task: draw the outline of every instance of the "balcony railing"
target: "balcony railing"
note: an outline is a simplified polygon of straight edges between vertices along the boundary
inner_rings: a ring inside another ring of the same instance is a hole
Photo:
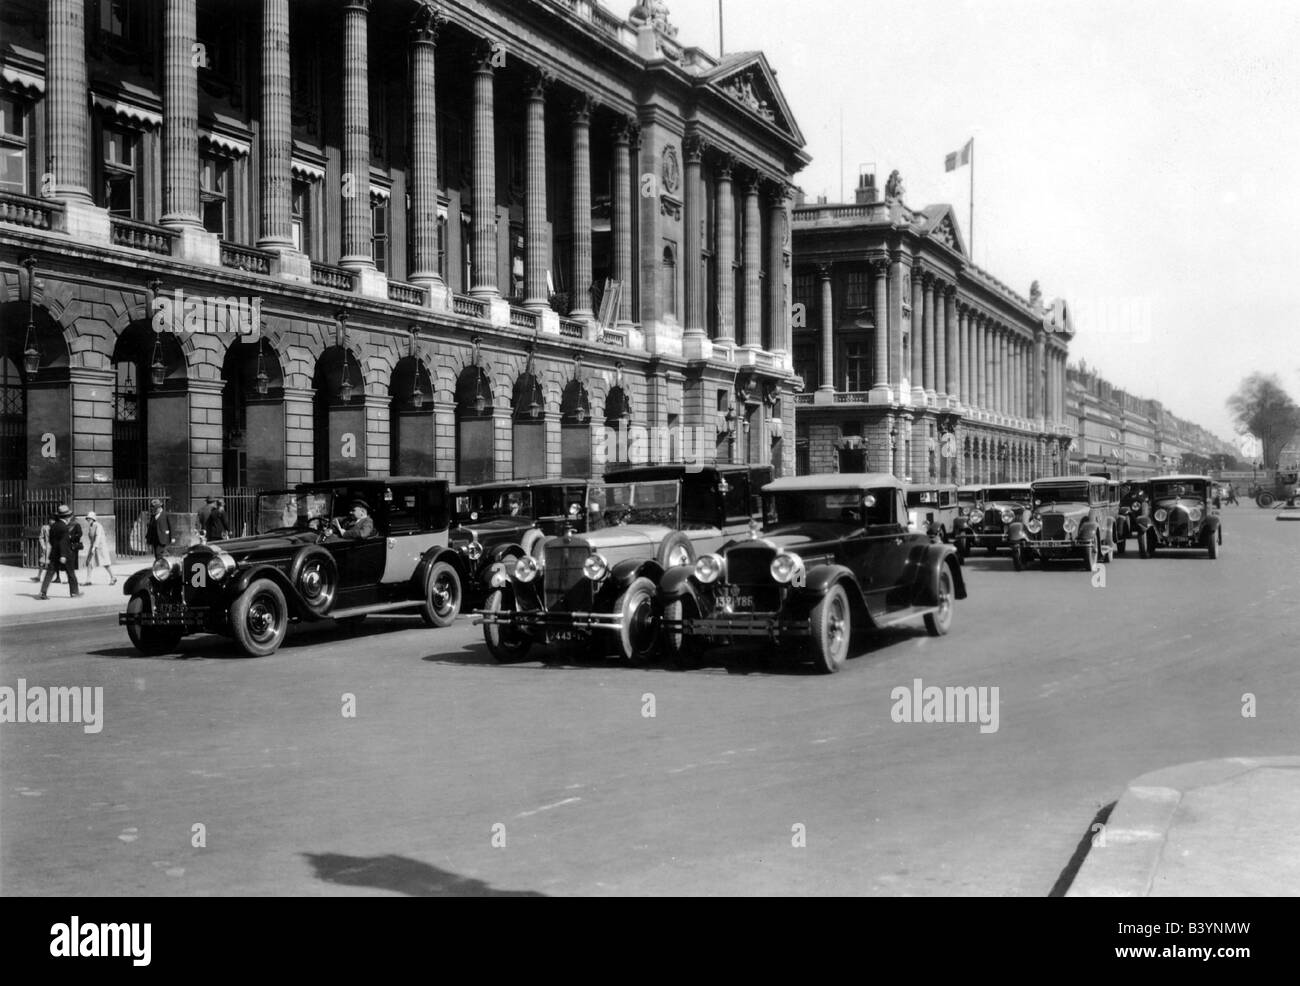
[[[123,217],[110,216],[111,242],[116,246],[121,246],[167,256],[171,255],[171,247],[174,234],[165,228]]]
[[[805,404],[810,404],[814,403],[814,395],[812,392],[793,394],[793,400],[796,405]]]
[[[270,256],[264,252],[256,249],[222,241],[220,249],[220,259],[222,266],[257,274],[270,274]]]
[[[526,309],[512,307],[510,313],[510,323],[513,327],[536,331],[539,317],[537,313]]]
[[[62,227],[63,207],[62,203],[9,192],[0,192],[0,221],[20,226],[43,230],[56,230]]]
[[[311,280],[314,285],[349,292],[354,291],[354,274],[346,269],[318,263],[311,263]]]
[[[834,393],[834,403],[867,403],[869,399],[869,391],[846,391]]]
[[[453,310],[455,314],[480,319],[487,319],[489,314],[487,302],[480,299],[459,295],[453,297]]]
[[[408,283],[396,281],[387,281],[387,288],[388,296],[391,301],[422,306],[426,303],[426,294],[425,289]]]
[[[584,338],[586,333],[586,324],[579,320],[564,318],[560,318],[560,333],[562,337],[574,338],[579,339]]]
[[[613,346],[623,348],[628,348],[628,338],[626,330],[610,329],[603,329],[600,335],[600,342],[605,345]]]

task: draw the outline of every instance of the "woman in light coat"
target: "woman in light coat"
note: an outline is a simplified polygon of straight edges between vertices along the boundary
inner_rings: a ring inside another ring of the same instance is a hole
[[[110,567],[111,559],[105,531],[93,511],[86,514],[86,518],[88,522],[87,539],[86,572],[85,584],[90,584],[92,570],[98,566],[102,566],[109,576],[111,585],[115,585],[117,580]]]

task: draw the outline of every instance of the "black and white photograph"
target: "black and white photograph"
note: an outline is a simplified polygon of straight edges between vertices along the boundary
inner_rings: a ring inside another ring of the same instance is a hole
[[[1294,289],[1300,264],[1300,7],[1289,0],[650,0],[0,0],[0,895],[19,898],[536,897],[939,897],[1248,898],[1300,896],[1300,342]],[[1250,923],[1230,903],[1112,922],[1091,942],[1117,965],[1149,957],[1232,964],[1253,957]],[[149,938],[69,906],[35,953],[148,964]]]

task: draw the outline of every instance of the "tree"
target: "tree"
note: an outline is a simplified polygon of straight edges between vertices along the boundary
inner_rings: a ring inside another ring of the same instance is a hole
[[[1281,385],[1277,376],[1254,373],[1243,380],[1236,392],[1227,400],[1227,406],[1237,425],[1242,431],[1254,435],[1262,443],[1263,461],[1266,468],[1277,468],[1281,450],[1300,430],[1300,408]]]

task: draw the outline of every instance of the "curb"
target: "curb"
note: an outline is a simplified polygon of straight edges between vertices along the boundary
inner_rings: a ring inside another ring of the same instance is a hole
[[[124,604],[87,606],[72,611],[56,606],[44,612],[7,615],[0,615],[0,631],[38,624],[93,618],[117,614],[124,611]],[[51,602],[56,602],[52,597]]]
[[[1175,816],[1185,796],[1196,789],[1215,786],[1260,768],[1300,768],[1300,756],[1273,756],[1202,761],[1165,768],[1143,775],[1130,782],[1103,830],[1098,833],[1065,897],[1118,897],[1149,896]]]

